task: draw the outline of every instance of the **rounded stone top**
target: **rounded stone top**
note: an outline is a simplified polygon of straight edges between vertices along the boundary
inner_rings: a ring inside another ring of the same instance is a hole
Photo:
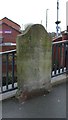
[[[21,36],[26,34],[31,30],[33,29],[36,30],[34,29],[38,30],[36,29],[43,30],[47,33],[47,32],[44,27],[43,25],[39,24],[29,24],[23,32],[23,33],[17,36]]]

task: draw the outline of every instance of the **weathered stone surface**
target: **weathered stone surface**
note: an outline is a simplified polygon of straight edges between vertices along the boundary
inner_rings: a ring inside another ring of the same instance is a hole
[[[51,50],[52,52],[51,47],[51,39],[46,31],[43,26],[39,24],[35,24],[35,25],[30,26],[25,30],[23,34],[19,35],[17,38],[17,71],[18,87],[18,93],[19,93],[23,96],[24,92],[26,94],[31,92],[34,91],[36,92],[37,89],[37,91],[41,89],[48,90],[50,88],[51,78]]]

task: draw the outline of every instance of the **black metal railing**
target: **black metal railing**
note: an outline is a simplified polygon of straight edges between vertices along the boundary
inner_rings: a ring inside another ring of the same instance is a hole
[[[52,77],[53,77],[66,73],[68,73],[68,40],[63,40],[65,41],[53,42],[52,45]]]
[[[2,80],[1,91],[0,92],[4,93],[5,92],[16,89],[17,87],[17,81],[16,68],[16,50],[10,50],[12,51],[2,52],[0,54],[2,58],[2,74],[1,72],[2,76]]]
[[[16,64],[16,50],[10,50],[12,51],[2,52],[1,51],[0,55],[2,55],[2,84],[0,93],[1,91],[2,93],[5,92],[10,91],[16,89],[17,89],[17,79]],[[52,77],[58,76],[65,73],[68,73],[68,42],[67,40],[65,41],[66,40],[58,42],[53,42],[52,45],[52,71],[51,73]]]

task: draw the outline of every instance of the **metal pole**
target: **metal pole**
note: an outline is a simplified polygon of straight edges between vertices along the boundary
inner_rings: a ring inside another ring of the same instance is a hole
[[[41,23],[42,25],[42,21],[41,19]]]
[[[47,29],[47,23],[48,23],[47,19],[48,17],[48,13],[47,13],[49,9],[46,9],[46,31]]]
[[[58,22],[58,18],[59,6],[59,0],[57,0],[57,20]]]
[[[59,7],[59,1],[57,0],[57,20],[58,22],[58,17]],[[58,23],[57,24],[57,37],[58,35]]]

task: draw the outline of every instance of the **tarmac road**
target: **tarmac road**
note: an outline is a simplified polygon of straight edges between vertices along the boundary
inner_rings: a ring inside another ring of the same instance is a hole
[[[42,96],[37,97],[32,99],[25,102],[20,103],[14,98],[8,99],[3,101],[2,106],[2,117],[5,118],[66,118],[67,113],[66,108],[67,103],[66,100],[67,102],[66,95],[66,90],[67,92],[66,84],[60,84],[62,85],[55,86],[49,94]]]

